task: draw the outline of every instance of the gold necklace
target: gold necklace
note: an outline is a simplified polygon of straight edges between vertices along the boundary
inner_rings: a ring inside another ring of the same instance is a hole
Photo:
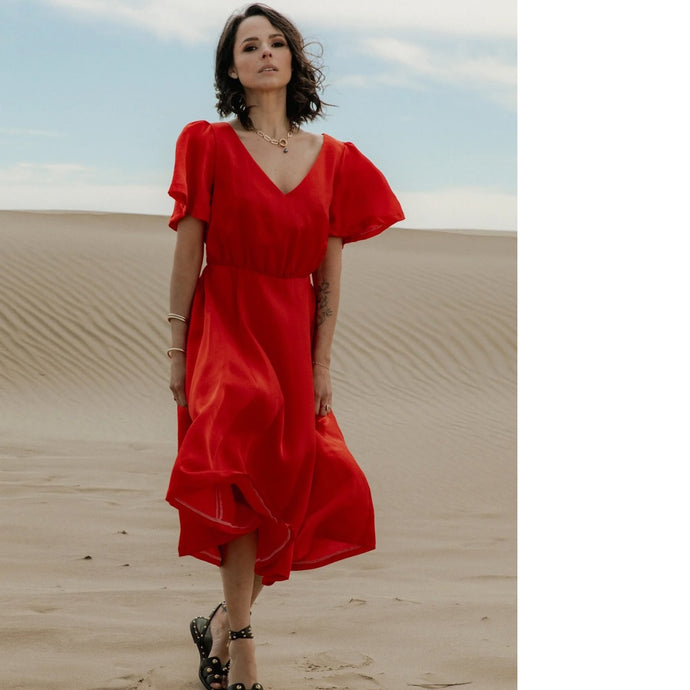
[[[283,148],[283,153],[288,153],[288,142],[289,138],[293,135],[293,129],[291,128],[285,137],[279,139],[271,138],[270,136],[259,130],[254,130],[258,136],[262,138],[266,141],[274,145],[279,146]]]

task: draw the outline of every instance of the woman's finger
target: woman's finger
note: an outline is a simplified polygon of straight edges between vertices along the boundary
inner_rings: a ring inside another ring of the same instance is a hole
[[[170,389],[175,403],[182,407],[186,407],[187,403],[184,388],[183,386],[170,385]]]
[[[325,416],[330,413],[331,409],[331,401],[324,397],[320,397],[315,400],[315,414],[320,417]]]

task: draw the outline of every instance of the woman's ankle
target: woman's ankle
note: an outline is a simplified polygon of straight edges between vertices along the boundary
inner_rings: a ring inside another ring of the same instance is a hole
[[[257,680],[257,668],[254,639],[249,638],[247,639],[238,639],[230,641],[229,645],[231,662],[230,669],[230,684],[240,682],[245,684],[249,689]]]

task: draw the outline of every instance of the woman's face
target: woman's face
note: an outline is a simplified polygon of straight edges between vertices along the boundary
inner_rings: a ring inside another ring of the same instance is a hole
[[[257,90],[272,90],[285,87],[290,80],[292,72],[292,56],[284,35],[263,16],[253,16],[247,18],[239,25],[233,51],[234,64],[229,70],[229,75],[233,78],[239,79],[246,91]]]

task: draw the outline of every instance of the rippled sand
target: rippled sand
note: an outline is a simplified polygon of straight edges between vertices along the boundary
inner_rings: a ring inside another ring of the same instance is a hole
[[[269,690],[348,690],[468,687],[496,690],[516,687],[516,238],[513,234],[455,233],[391,230],[380,238],[345,247],[344,291],[333,356],[334,406],[349,446],[369,477],[376,504],[379,547],[375,552],[294,577],[265,591],[253,613],[263,682]],[[220,597],[217,572],[209,565],[176,556],[177,516],[163,499],[175,448],[174,406],[167,388],[167,290],[174,238],[162,217],[113,214],[0,212],[0,429],[2,566],[0,635],[3,641],[0,687],[48,689],[197,688],[196,653],[186,628],[192,616],[208,612]]]

